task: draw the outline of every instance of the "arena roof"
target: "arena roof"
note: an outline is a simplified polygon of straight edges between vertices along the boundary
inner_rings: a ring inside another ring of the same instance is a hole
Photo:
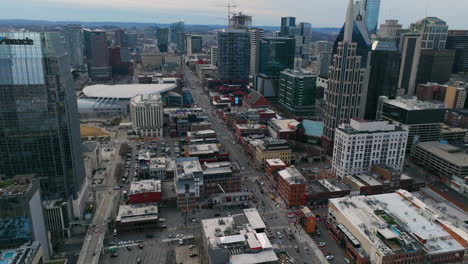
[[[83,92],[86,97],[91,98],[97,98],[101,97],[110,98],[116,98],[129,99],[138,95],[158,94],[175,89],[178,86],[175,84],[121,84],[111,85],[97,84],[85,87],[84,86]]]

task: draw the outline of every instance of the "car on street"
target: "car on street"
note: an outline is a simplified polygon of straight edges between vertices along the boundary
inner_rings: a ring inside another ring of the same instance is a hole
[[[114,253],[110,256],[113,258],[120,256],[117,254],[119,253]]]
[[[147,238],[153,238],[154,236],[155,235],[150,233],[145,235]]]
[[[295,251],[298,253],[300,252],[300,250],[298,246],[294,246]]]
[[[345,263],[350,264],[351,263],[349,259],[347,258],[345,258],[343,259]]]
[[[128,251],[131,251],[133,249],[129,246],[126,247]]]
[[[142,263],[142,259],[140,256],[137,260],[137,264],[138,264]]]
[[[141,243],[137,246],[141,249],[145,248],[143,247],[145,246]]]
[[[190,257],[195,257],[199,255],[196,253],[192,253],[191,252]]]
[[[306,247],[304,247],[304,252],[305,250],[306,254],[310,254],[310,252],[308,248]]]
[[[332,260],[334,257],[334,255],[330,254],[328,255],[327,255],[324,257],[328,260]]]
[[[159,222],[165,222],[167,220],[164,218],[159,218]]]
[[[183,239],[179,239],[179,245],[183,245],[184,242]]]
[[[325,247],[326,245],[326,243],[324,242],[319,242],[318,245],[320,247]]]

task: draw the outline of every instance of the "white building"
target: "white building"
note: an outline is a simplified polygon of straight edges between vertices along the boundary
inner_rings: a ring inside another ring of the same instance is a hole
[[[131,100],[130,107],[132,127],[136,134],[146,137],[154,137],[163,136],[163,109],[161,97],[160,95],[138,95]]]
[[[400,24],[399,25],[398,20],[394,20],[390,19],[392,20],[385,20],[385,23],[380,25],[380,31],[379,35],[381,38],[394,40],[396,37],[398,30],[401,30],[402,28],[402,24]]]
[[[349,125],[341,125],[336,130],[332,162],[332,172],[342,179],[345,176],[367,172],[376,164],[384,164],[392,167],[400,171],[403,166],[406,146],[407,142],[408,132],[401,127],[386,121],[368,121],[355,119],[351,119]]]

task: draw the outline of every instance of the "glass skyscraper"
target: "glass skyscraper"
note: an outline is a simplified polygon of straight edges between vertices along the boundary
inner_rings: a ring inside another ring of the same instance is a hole
[[[259,53],[259,73],[264,75],[278,77],[281,71],[287,69],[293,69],[294,67],[295,43],[295,39],[291,38],[280,38],[264,38],[260,40]]]
[[[370,35],[377,33],[378,19],[379,21],[380,0],[362,0],[362,7],[364,10],[365,14],[364,21],[367,29]]]
[[[77,104],[73,80],[69,70],[69,60],[63,47],[59,32],[36,33],[32,32],[24,32],[12,33],[0,33],[0,169],[0,174],[7,178],[22,174],[33,174],[40,180],[42,193],[45,198],[59,198],[63,199],[76,198],[85,180],[85,175],[82,155]]]
[[[236,29],[228,29],[222,32],[218,32],[218,65],[219,77],[222,79],[227,79],[231,80],[236,79],[248,79],[250,71],[250,34],[248,31]]]

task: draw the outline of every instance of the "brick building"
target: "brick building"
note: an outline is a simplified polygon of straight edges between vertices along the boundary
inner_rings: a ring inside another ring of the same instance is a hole
[[[265,175],[268,180],[275,186],[277,185],[277,177],[278,171],[286,169],[286,164],[280,159],[268,159],[266,160],[265,161]]]
[[[306,181],[303,175],[294,167],[290,167],[285,169],[278,172],[278,179],[277,190],[279,194],[285,202],[287,207],[292,207],[302,205],[303,201],[303,197],[306,191]]]
[[[130,186],[130,190],[128,196],[130,204],[151,203],[158,203],[161,199],[161,180],[142,180],[140,181],[132,182]]]

